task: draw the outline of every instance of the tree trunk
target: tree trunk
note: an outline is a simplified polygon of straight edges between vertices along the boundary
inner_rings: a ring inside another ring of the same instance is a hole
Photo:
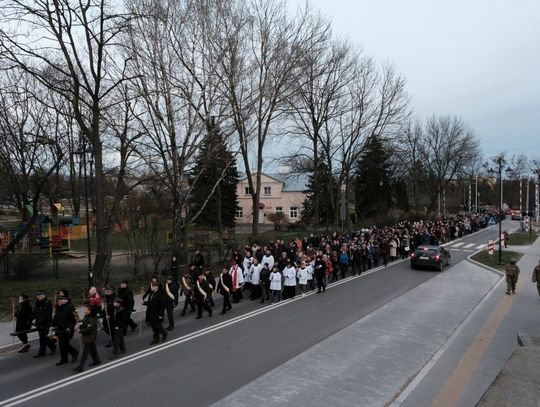
[[[93,267],[95,274],[101,276],[103,283],[107,283],[109,280],[108,266],[109,262],[107,254],[110,243],[110,235],[105,207],[104,183],[105,179],[103,168],[102,145],[97,137],[92,143],[94,152],[95,168],[95,179],[94,186],[95,202],[98,203],[95,208],[96,230],[96,253]],[[88,233],[92,230],[89,226]]]
[[[318,178],[319,173],[318,162],[318,152],[317,134],[314,138],[313,146],[314,150],[313,159],[313,184],[314,188],[318,188],[319,176]],[[314,193],[313,200],[313,222],[315,227],[319,226],[320,220],[320,201],[318,193]]]
[[[216,205],[217,211],[218,237],[218,257],[220,263],[222,261],[223,251],[223,225],[222,218],[221,195],[221,187],[219,184],[216,189]]]

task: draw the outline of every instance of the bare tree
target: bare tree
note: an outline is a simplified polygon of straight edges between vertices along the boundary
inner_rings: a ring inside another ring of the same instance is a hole
[[[49,89],[62,97],[71,104],[73,115],[81,133],[91,144],[94,155],[95,180],[94,185],[96,220],[96,255],[93,269],[107,281],[110,259],[108,246],[111,231],[108,222],[107,206],[103,186],[105,180],[103,118],[111,106],[117,103],[110,95],[126,80],[124,73],[128,60],[119,58],[116,52],[118,35],[126,28],[129,17],[114,9],[112,1],[102,0],[75,1],[67,0],[8,0],[3,3],[1,14],[2,27],[0,31],[0,54],[7,68],[17,67],[29,73]]]
[[[438,198],[442,192],[452,180],[466,172],[467,164],[472,161],[478,161],[480,156],[479,149],[479,141],[472,129],[468,127],[461,117],[452,116],[432,116],[426,121],[422,139],[423,140],[421,152],[422,159],[429,174],[430,185],[429,194],[429,205],[428,210],[433,210]]]
[[[62,142],[62,135],[59,134],[55,112],[39,102],[45,96],[37,94],[42,91],[34,79],[23,73],[13,71],[8,73],[4,72],[0,85],[0,137],[2,141],[0,145],[0,178],[2,179],[4,198],[17,208],[25,225],[0,253],[0,262],[33,227],[39,216],[39,204],[44,195],[44,189],[59,167],[63,156],[60,146]]]

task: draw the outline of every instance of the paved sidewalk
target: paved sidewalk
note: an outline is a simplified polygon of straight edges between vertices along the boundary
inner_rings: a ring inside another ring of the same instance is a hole
[[[529,246],[509,246],[508,250],[525,253],[518,263],[521,270],[519,278],[517,294],[511,297],[512,302],[501,321],[483,355],[478,355],[481,359],[471,378],[466,384],[456,406],[473,406],[477,404],[518,346],[517,333],[526,333],[533,336],[540,335],[540,303],[536,286],[531,281],[532,269],[537,265],[540,258],[540,238],[533,245]],[[505,295],[506,285],[503,279],[493,293],[479,308],[443,354],[426,374],[422,381],[413,389],[405,400],[395,405],[416,407],[431,406],[434,401],[454,371],[463,362],[463,357],[466,353],[479,339],[480,330],[503,301],[508,301],[509,297]],[[507,400],[502,400],[496,405],[505,406],[516,405]],[[540,370],[540,365],[538,371],[529,373],[533,376],[538,377]]]
[[[292,405],[297,406],[383,406],[392,401],[399,392],[417,373],[489,291],[502,278],[497,274],[465,261],[410,291],[301,354],[236,391],[215,405],[236,407],[257,405],[274,406]],[[262,351],[273,352],[271,347]]]

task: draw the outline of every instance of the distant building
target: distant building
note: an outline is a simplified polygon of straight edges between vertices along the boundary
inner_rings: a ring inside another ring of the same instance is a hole
[[[301,214],[303,203],[306,197],[309,174],[301,173],[261,173],[261,185],[260,200],[259,223],[266,224],[272,224],[267,218],[270,213],[283,212],[291,223],[298,222],[301,218]],[[252,197],[251,196],[247,177],[244,175],[240,180],[237,187],[238,202],[238,206],[236,214],[236,222],[239,224],[252,223],[253,215]],[[251,175],[255,184],[256,174]]]

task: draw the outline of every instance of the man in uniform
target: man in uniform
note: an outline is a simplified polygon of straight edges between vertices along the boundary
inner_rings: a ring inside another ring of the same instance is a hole
[[[233,283],[232,277],[230,276],[229,271],[227,267],[223,267],[222,272],[219,279],[217,287],[217,291],[223,296],[223,307],[221,313],[222,315],[233,308],[230,302],[230,296],[232,291]]]
[[[81,341],[83,346],[82,355],[78,366],[74,370],[78,373],[82,372],[89,354],[91,355],[92,359],[90,366],[95,366],[101,364],[97,351],[96,343],[97,337],[97,319],[94,310],[94,306],[89,302],[84,303],[84,317],[82,321],[80,321],[79,328],[79,333],[81,336]]]
[[[146,321],[150,323],[153,331],[153,341],[149,344],[152,345],[159,343],[160,334],[161,334],[163,343],[167,337],[167,331],[163,328],[162,323],[165,311],[165,306],[162,293],[160,287],[157,283],[152,283],[150,287],[150,293],[147,299],[143,304],[147,306]]]
[[[317,293],[325,292],[325,282],[324,282],[326,270],[326,264],[321,255],[319,254],[316,259],[315,264],[314,262],[315,273],[315,277],[317,281],[318,290]]]
[[[213,291],[216,286],[214,274],[212,272],[209,267],[206,267],[204,271],[204,276],[209,285],[210,290],[208,294],[208,300],[210,307],[214,307],[215,304],[213,299],[212,296]]]
[[[516,286],[518,280],[518,276],[520,272],[520,270],[516,263],[515,258],[511,258],[510,263],[506,266],[505,270],[507,286],[506,294],[509,295],[512,293],[515,294]]]
[[[165,286],[165,291],[164,295],[165,307],[167,313],[168,321],[168,325],[166,330],[170,331],[174,329],[174,318],[173,313],[174,307],[178,305],[179,292],[179,288],[172,275],[167,278]]]
[[[127,323],[125,326],[123,334],[125,336],[127,333],[127,326],[129,325],[132,331],[136,329],[138,325],[131,317],[131,316],[134,311],[134,296],[132,290],[129,288],[127,279],[122,281],[118,290],[117,298],[119,298],[123,301],[122,305],[126,313],[127,317]]]
[[[73,305],[69,302],[69,298],[63,296],[59,296],[56,311],[52,321],[53,328],[57,337],[60,350],[61,360],[55,364],[58,366],[68,363],[68,356],[72,355],[72,363],[76,362],[78,357],[79,353],[70,343],[70,341],[73,337],[75,328],[77,321],[75,315],[76,310]]]
[[[45,356],[47,347],[51,348],[51,354],[55,354],[56,346],[48,335],[52,319],[52,305],[49,299],[48,299],[45,291],[38,291],[36,294],[36,302],[34,306],[31,318],[31,321],[35,321],[35,325],[38,331],[39,337],[39,352],[33,357],[36,358]]]
[[[183,310],[180,315],[185,317],[186,311],[188,306],[190,306],[190,313],[195,311],[195,308],[193,298],[193,287],[191,275],[189,271],[186,271],[181,279],[182,290],[185,294],[185,298]]]
[[[194,293],[195,298],[197,303],[197,315],[196,319],[202,319],[202,312],[203,308],[208,312],[208,316],[211,317],[212,315],[212,310],[208,303],[208,298],[210,291],[209,283],[205,279],[204,273],[200,273],[197,277],[197,281],[195,282]]]
[[[127,321],[128,319],[127,314],[123,306],[123,299],[116,297],[113,302],[113,314],[111,317],[111,326],[113,346],[113,350],[112,354],[108,359],[113,359],[120,353],[125,353],[124,332],[127,325]]]
[[[539,295],[540,295],[540,262],[539,260],[539,264],[534,268],[532,276],[532,281],[533,283],[536,282]]]

